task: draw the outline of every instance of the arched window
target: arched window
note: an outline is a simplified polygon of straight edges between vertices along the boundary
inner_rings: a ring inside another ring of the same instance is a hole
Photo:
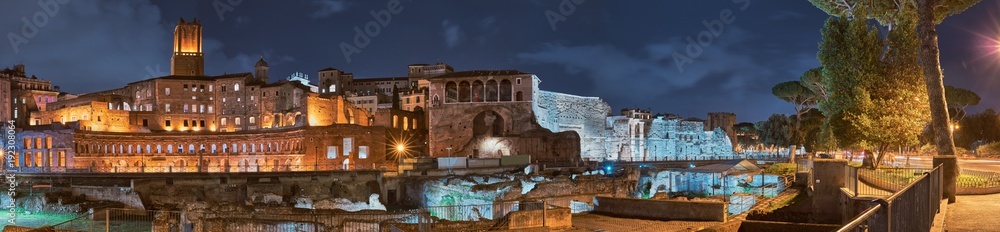
[[[394,115],[393,114],[392,128],[397,128],[398,126],[398,116]]]
[[[249,123],[251,124],[255,124],[255,117],[249,117]]]
[[[403,117],[403,123],[402,127],[404,130],[408,130],[409,128],[409,122],[408,117]]]
[[[234,91],[238,91],[240,90],[240,86],[237,82],[237,84],[234,84]]]
[[[486,82],[485,89],[485,101],[490,102],[494,102],[498,101],[498,87],[499,89],[498,83],[494,80],[490,80]]]
[[[224,127],[225,126],[227,125],[227,119],[225,118],[221,118],[220,121],[220,125]]]
[[[463,81],[459,83],[458,91],[459,97],[459,102],[471,102],[471,87],[470,83],[466,81]]]
[[[235,125],[238,126],[242,125],[241,124],[241,119],[240,117],[236,117],[234,121],[235,121]]]
[[[456,83],[454,82],[448,82],[446,85],[446,103],[453,103],[458,101],[458,87]]]
[[[472,99],[472,102],[482,102],[485,100],[484,97],[484,89],[483,84],[481,81],[477,80],[473,82],[472,87],[472,91],[471,95]]]
[[[331,93],[337,92],[336,91],[336,85],[330,85],[329,88],[328,92]]]
[[[510,81],[505,79],[500,81],[499,87],[499,91],[500,101],[511,101],[512,93],[512,86]]]

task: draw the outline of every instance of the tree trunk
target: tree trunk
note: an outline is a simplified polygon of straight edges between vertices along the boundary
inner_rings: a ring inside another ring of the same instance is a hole
[[[917,25],[920,48],[919,60],[924,72],[924,77],[928,93],[932,122],[937,150],[937,154],[934,158],[933,165],[942,165],[943,177],[942,185],[944,197],[948,198],[950,203],[955,202],[956,182],[958,170],[952,133],[949,127],[949,117],[944,95],[943,75],[940,68],[939,51],[934,19],[934,8],[937,4],[937,0],[917,0],[918,19]]]

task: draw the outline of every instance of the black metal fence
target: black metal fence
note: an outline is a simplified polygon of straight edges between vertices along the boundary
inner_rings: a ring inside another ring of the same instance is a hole
[[[184,231],[180,223],[182,213],[175,211],[145,210],[125,209],[100,209],[77,218],[60,223],[51,226],[58,231],[85,231],[89,232],[132,231],[140,231],[177,232]]]
[[[397,211],[322,212],[314,211],[291,213],[244,213],[188,212],[118,209],[101,209],[68,221],[52,225],[53,229],[64,231],[142,231],[175,232],[186,231],[221,232],[307,231],[311,232],[330,231],[475,231],[541,228],[549,226],[554,222],[546,222],[546,215],[554,210],[563,210],[565,215],[569,215],[569,209],[551,205],[545,202],[530,202],[509,201],[490,204],[422,207],[418,209]]]
[[[958,188],[989,188],[1000,187],[1000,173],[983,171],[973,170],[967,170],[961,170],[956,183]]]
[[[853,191],[855,197],[860,196],[889,196],[915,181],[931,170],[922,168],[887,168],[871,169],[848,166],[846,176],[847,188]]]
[[[96,166],[79,168],[65,167],[18,167],[13,169],[26,173],[246,173],[269,172],[298,172],[321,171],[356,170],[395,170],[389,166],[367,165],[358,165],[350,164],[348,165],[270,165],[248,166],[219,166],[215,165],[197,166],[198,165],[190,166]]]
[[[849,231],[929,231],[939,210],[942,197],[942,173],[938,167],[922,174],[913,181],[884,199],[878,199],[872,202],[872,206],[861,213],[839,229],[838,232]]]

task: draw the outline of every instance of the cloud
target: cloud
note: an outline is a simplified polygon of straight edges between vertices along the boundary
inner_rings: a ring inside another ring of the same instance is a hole
[[[461,29],[459,25],[452,23],[445,19],[442,23],[442,31],[445,43],[445,44],[449,49],[458,46],[462,41],[465,36]]]
[[[339,12],[341,12],[347,9],[347,6],[344,1],[340,0],[314,0],[311,2],[319,7],[311,15],[310,13],[310,17],[315,19],[318,18],[324,18]]]
[[[739,50],[742,42],[751,37],[746,33],[732,26],[710,45],[704,48],[701,54],[692,58],[692,62],[684,64],[683,72],[679,72],[673,57],[675,53],[684,54],[688,44],[686,40],[680,37],[674,37],[658,42],[648,43],[639,47],[636,52],[629,52],[620,47],[604,44],[568,46],[563,44],[548,44],[538,51],[517,54],[517,58],[528,63],[559,65],[563,67],[567,73],[592,82],[595,89],[587,92],[598,93],[600,96],[633,101],[647,101],[654,95],[665,93],[672,98],[681,97],[674,93],[689,90],[704,89],[739,99],[750,93],[744,87],[757,82],[765,81],[775,73],[753,56]]]
[[[10,43],[0,43],[0,67],[21,63],[25,63],[28,75],[36,75],[42,79],[53,80],[53,84],[60,86],[62,91],[73,93],[85,93],[122,87],[126,84],[150,77],[169,73],[173,30],[176,20],[161,21],[160,8],[145,0],[118,0],[87,2],[72,1],[63,5],[26,43],[18,45],[19,52],[15,54]],[[241,54],[226,55],[222,51],[223,43],[209,38],[204,38],[204,51],[206,59],[206,75],[239,72],[250,72],[257,57]],[[35,1],[17,1],[0,8],[0,33],[21,33],[21,17],[30,17],[41,10]]]

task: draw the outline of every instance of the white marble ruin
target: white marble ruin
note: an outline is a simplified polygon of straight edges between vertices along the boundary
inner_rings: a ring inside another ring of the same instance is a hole
[[[735,155],[729,138],[720,127],[705,131],[704,122],[672,118],[639,119],[622,116],[611,116],[611,108],[607,103],[596,97],[585,97],[539,90],[534,98],[533,109],[537,121],[541,126],[554,132],[575,131],[581,136],[581,158],[591,160],[623,160],[628,161],[676,159],[703,159],[714,157]]]

